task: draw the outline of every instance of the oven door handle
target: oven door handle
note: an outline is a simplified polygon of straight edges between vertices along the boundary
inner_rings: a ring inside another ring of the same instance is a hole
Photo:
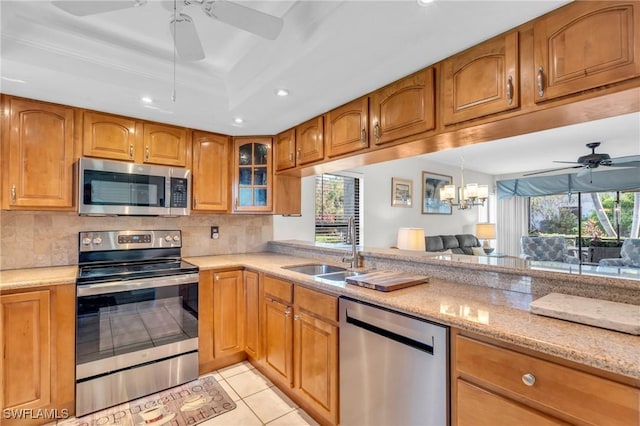
[[[81,285],[77,287],[77,297],[113,293],[143,289],[180,285],[194,283],[198,283],[199,273],[191,273],[179,275],[137,279],[138,280],[121,280],[91,284]]]

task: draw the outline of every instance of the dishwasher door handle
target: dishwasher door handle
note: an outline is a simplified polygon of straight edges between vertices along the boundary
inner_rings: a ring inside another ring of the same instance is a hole
[[[346,322],[355,326],[395,341],[404,345],[412,347],[419,350],[433,355],[434,351],[433,341],[434,339],[432,335],[432,345],[430,345],[385,329],[350,316],[347,310],[346,315]]]

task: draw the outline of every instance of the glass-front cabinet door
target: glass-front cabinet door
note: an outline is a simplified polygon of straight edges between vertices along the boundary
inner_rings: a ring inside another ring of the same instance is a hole
[[[272,212],[272,138],[239,137],[234,139],[234,212]]]

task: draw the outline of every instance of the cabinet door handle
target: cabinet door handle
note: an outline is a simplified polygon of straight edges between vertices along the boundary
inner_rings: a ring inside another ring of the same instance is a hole
[[[379,142],[380,138],[380,127],[378,122],[376,122],[374,126],[374,136],[377,144]]]
[[[10,196],[11,194],[11,204],[15,204],[16,202],[16,186],[17,185],[13,184],[11,186]]]
[[[289,161],[292,162],[293,160],[293,153],[289,153]]]
[[[538,69],[537,75],[537,79],[538,93],[539,97],[543,97],[544,95],[544,81],[543,68],[541,65]]]
[[[149,160],[150,154],[149,146],[146,146],[145,149],[145,160]]]
[[[220,279],[218,274],[214,274],[216,275],[214,277],[215,281],[219,281],[219,279]]]
[[[291,313],[291,308],[288,306],[285,311],[284,313],[285,317],[289,317]]]
[[[301,155],[301,150],[297,150],[296,153],[296,159],[299,160]]]
[[[134,145],[132,144],[130,144],[129,151],[129,155],[130,159],[133,159],[134,155]]]
[[[300,319],[300,315],[296,314],[295,316],[294,314],[294,320],[297,321]]]
[[[361,131],[361,144],[366,144],[367,136],[366,128],[365,130],[364,127]]]
[[[509,106],[510,105],[512,105],[513,101],[513,81],[512,76],[509,76],[507,82],[506,90],[506,94]]]
[[[522,376],[522,380],[524,384],[528,386],[532,386],[534,385],[536,380],[535,376],[531,373],[527,373]]]

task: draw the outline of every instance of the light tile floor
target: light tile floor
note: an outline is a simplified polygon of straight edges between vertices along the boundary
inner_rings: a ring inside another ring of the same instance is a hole
[[[202,426],[218,426],[235,425],[250,426],[255,425],[260,426],[264,425],[297,426],[317,425],[317,423],[249,363],[245,361],[219,370],[213,374],[216,379],[237,405],[236,409],[199,424]]]
[[[270,381],[253,367],[249,362],[245,361],[213,372],[215,378],[237,405],[235,409],[199,424],[199,426],[230,426],[234,425],[243,426],[298,426],[319,425],[309,415],[300,408],[283,393]],[[56,422],[45,425],[54,426]]]

